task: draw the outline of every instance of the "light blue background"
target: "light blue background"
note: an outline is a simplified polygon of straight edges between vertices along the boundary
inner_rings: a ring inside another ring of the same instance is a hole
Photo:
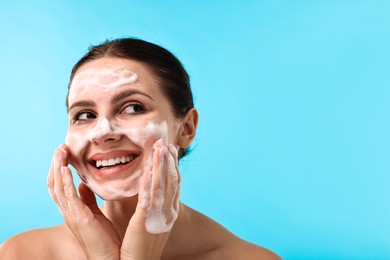
[[[0,3],[1,110],[0,183],[0,242],[19,232],[61,223],[62,218],[48,195],[45,182],[54,149],[64,140],[67,124],[65,101],[68,78],[72,65],[84,54],[88,46],[109,38],[135,36],[160,44],[175,53],[188,69],[201,118],[194,152],[181,163],[183,177],[182,198],[184,202],[218,221],[240,237],[271,249],[287,259],[390,259],[390,117],[390,1],[335,1],[107,1],[9,1]]]

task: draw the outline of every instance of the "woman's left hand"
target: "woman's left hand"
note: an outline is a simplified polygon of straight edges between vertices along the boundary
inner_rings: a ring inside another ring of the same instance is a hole
[[[172,144],[166,146],[160,138],[154,145],[152,169],[145,172],[142,178],[138,198],[138,202],[136,210],[129,223],[121,248],[121,259],[160,259],[173,226],[178,216],[179,210],[179,198],[181,177],[178,168],[178,153],[176,149]]]

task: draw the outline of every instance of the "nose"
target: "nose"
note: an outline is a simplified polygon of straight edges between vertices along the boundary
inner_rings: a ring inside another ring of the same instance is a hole
[[[116,134],[106,134],[108,135],[104,135],[98,138],[93,138],[91,142],[95,144],[95,145],[99,145],[108,143],[118,141],[120,138],[120,136]]]
[[[101,118],[97,123],[94,128],[91,129],[88,134],[88,137],[90,141],[91,142],[98,145],[100,144],[104,144],[118,141],[121,137],[121,135],[116,127],[109,122],[106,118]]]

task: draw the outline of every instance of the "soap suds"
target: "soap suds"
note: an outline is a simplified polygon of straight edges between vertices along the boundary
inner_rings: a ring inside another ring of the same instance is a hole
[[[139,193],[141,177],[145,175],[147,183],[142,192],[140,206],[146,209],[147,213],[145,221],[145,229],[152,234],[158,234],[170,231],[178,216],[179,208],[179,173],[177,167],[177,151],[175,147],[169,149],[167,160],[160,160],[160,168],[163,163],[167,164],[164,169],[154,169],[154,158],[157,149],[161,154],[162,147],[160,142],[160,147],[153,147],[158,139],[163,139],[162,143],[167,144],[168,134],[167,122],[163,121],[134,122],[131,127],[126,126],[122,127],[118,121],[110,120],[104,116],[98,116],[94,122],[86,128],[68,128],[65,144],[69,147],[71,154],[69,163],[74,167],[81,179],[92,191],[105,200],[116,200],[134,196]],[[138,147],[141,153],[136,160],[142,160],[140,169],[129,170],[127,175],[122,173],[118,176],[113,176],[102,180],[90,173],[87,168],[88,162],[84,161],[87,150],[95,141],[95,145],[109,137],[126,137],[131,142]],[[74,102],[76,97],[80,99],[91,97],[98,104],[105,102],[107,95],[119,88],[126,85],[137,83],[138,76],[121,65],[120,67],[96,68],[85,70],[77,73],[72,82],[69,94],[69,103]],[[157,191],[152,191],[152,174],[167,174],[168,179],[173,180],[170,187],[165,182],[160,184],[162,188]],[[174,189],[174,198],[167,198],[167,189]]]
[[[159,185],[159,189],[152,188],[144,190],[143,200],[141,206],[147,210],[147,216],[145,220],[145,227],[148,233],[155,234],[159,234],[169,232],[172,228],[178,216],[179,210],[179,173],[176,167],[176,163],[174,158],[172,157],[177,156],[177,150],[173,147],[170,148],[175,150],[172,152],[168,152],[166,145],[164,149],[161,145],[160,147],[155,147],[154,156],[159,158],[155,162],[153,170],[153,174],[160,174],[164,176],[166,173],[167,182],[163,181],[157,185]],[[166,152],[166,155],[162,154]]]
[[[82,180],[86,180],[86,184],[97,194],[102,198],[106,200],[113,200],[133,196],[137,194],[139,190],[139,181],[143,173],[151,169],[153,147],[149,144],[150,140],[157,140],[161,138],[167,141],[167,123],[164,121],[159,123],[149,122],[144,126],[122,129],[110,123],[106,118],[101,118],[93,128],[89,128],[86,134],[74,133],[68,131],[65,143],[69,146],[72,156],[70,162],[76,170]],[[102,183],[97,180],[87,170],[86,164],[83,160],[82,156],[89,143],[93,141],[96,138],[100,138],[104,135],[122,135],[127,137],[131,142],[143,149],[144,168],[133,173],[123,178],[106,180]]]
[[[95,68],[86,70],[79,73],[75,76],[72,82],[69,94],[69,100],[73,100],[77,96],[82,95],[86,91],[94,91],[94,90],[107,92],[116,89],[125,85],[132,84],[136,82],[139,76],[133,72],[127,70],[123,67],[113,67],[111,68]]]

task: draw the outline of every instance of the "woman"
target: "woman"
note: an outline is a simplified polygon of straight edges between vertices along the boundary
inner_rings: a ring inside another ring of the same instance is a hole
[[[71,74],[67,100],[67,106],[70,123],[65,143],[55,151],[47,182],[49,192],[64,218],[65,224],[49,228],[30,231],[11,238],[1,245],[1,259],[280,259],[275,254],[263,248],[239,239],[214,221],[183,204],[179,200],[181,178],[177,161],[184,156],[195,135],[198,121],[198,114],[194,107],[188,76],[181,64],[170,52],[156,45],[137,39],[125,38],[106,42],[91,49],[74,67]],[[69,164],[75,168],[82,181],[77,194]],[[94,192],[105,201],[102,207],[98,208]]]

